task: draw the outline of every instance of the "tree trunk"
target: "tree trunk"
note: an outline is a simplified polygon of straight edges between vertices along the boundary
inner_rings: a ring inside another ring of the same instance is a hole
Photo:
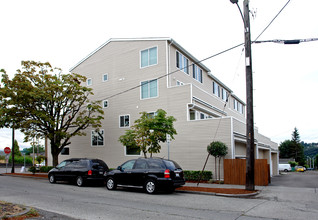
[[[217,181],[217,157],[215,157],[215,178]]]
[[[221,177],[220,172],[220,163],[221,157],[219,157],[219,167],[218,165],[219,173],[218,171],[219,175],[219,185],[220,183],[220,179],[221,181],[220,175]]]

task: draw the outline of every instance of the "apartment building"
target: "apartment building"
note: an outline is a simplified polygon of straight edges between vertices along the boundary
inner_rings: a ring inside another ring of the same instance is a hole
[[[228,146],[227,159],[246,158],[246,126],[245,103],[234,94],[232,90],[211,74],[210,69],[204,65],[174,40],[170,38],[142,38],[140,39],[110,39],[86,57],[72,68],[71,72],[77,73],[87,77],[87,86],[93,88],[94,95],[90,100],[102,100],[103,109],[105,113],[101,128],[98,133],[92,129],[86,129],[86,136],[74,137],[71,141],[71,145],[63,151],[59,158],[61,160],[72,157],[96,157],[104,160],[113,169],[128,159],[143,156],[137,152],[129,150],[118,141],[119,136],[132,126],[135,120],[139,118],[142,111],[153,113],[158,109],[164,109],[169,116],[174,116],[177,120],[174,125],[178,133],[170,143],[163,143],[161,153],[154,155],[175,160],[186,170],[202,170],[207,154],[207,145],[213,141],[222,141]],[[255,127],[255,159],[266,159],[270,165],[272,175],[278,174],[278,145],[263,135]],[[214,172],[214,158],[209,159],[206,169]]]

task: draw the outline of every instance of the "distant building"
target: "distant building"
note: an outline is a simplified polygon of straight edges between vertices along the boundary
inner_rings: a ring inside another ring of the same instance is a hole
[[[105,114],[99,134],[91,128],[86,130],[86,136],[73,137],[71,145],[64,150],[59,157],[59,161],[72,157],[96,157],[104,160],[109,166],[114,168],[129,159],[142,156],[141,154],[129,150],[118,141],[119,136],[132,126],[135,120],[139,118],[142,111],[153,113],[158,109],[162,108],[170,115],[176,117],[175,127],[178,133],[170,144],[170,158],[176,161],[186,170],[201,170],[207,155],[207,145],[215,140],[224,142],[228,147],[227,159],[246,158],[246,122],[245,103],[233,93],[233,91],[213,75],[209,69],[174,40],[170,38],[141,38],[139,39],[111,39],[98,48],[72,68],[71,71],[87,77],[86,86],[93,88],[94,96],[90,99],[97,100],[102,100],[102,104]],[[255,158],[266,159],[271,168],[271,174],[278,175],[278,145],[263,135],[255,127]],[[168,158],[168,144],[164,143],[160,154],[154,155]],[[212,157],[207,164],[207,169],[214,171],[214,160]],[[49,164],[53,162],[50,154],[49,154]],[[111,96],[129,90],[113,97]]]

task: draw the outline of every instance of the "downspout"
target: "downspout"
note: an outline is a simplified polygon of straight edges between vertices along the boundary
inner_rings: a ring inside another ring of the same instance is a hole
[[[167,48],[166,51],[167,51],[166,60],[167,66],[166,64],[167,80],[167,88],[170,88],[171,86],[171,82],[169,72],[170,74],[170,49],[172,42],[173,44],[173,39],[170,39],[171,41],[169,45],[168,44],[167,45],[168,41],[166,41]]]

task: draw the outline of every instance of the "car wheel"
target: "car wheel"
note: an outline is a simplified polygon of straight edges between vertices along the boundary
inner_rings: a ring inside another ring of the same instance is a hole
[[[284,172],[288,172],[287,168],[286,170],[285,168]]]
[[[76,185],[80,187],[84,185],[84,181],[82,177],[80,176],[79,175],[76,179]]]
[[[144,187],[146,191],[148,194],[152,194],[156,192],[156,182],[154,180],[150,179],[151,180],[147,180],[145,183],[145,186]]]
[[[113,179],[115,178],[109,177],[106,182],[106,188],[109,190],[115,190],[117,186],[117,184],[115,180]]]
[[[52,173],[50,176],[49,174],[49,182],[53,184],[54,183],[56,183],[55,177]]]

